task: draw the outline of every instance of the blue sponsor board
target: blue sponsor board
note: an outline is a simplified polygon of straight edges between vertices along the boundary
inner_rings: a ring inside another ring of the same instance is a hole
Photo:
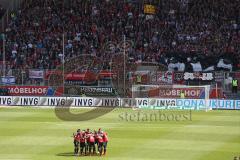
[[[177,101],[176,106],[181,107],[183,108],[181,109],[193,109],[191,110],[195,109],[197,110],[201,109],[206,108],[206,100],[198,99],[178,99],[177,98],[176,103]]]
[[[240,100],[219,100],[215,99],[211,100],[195,99],[178,99],[177,98],[176,103],[177,108],[183,107],[181,108],[184,109],[193,109],[197,110],[210,109],[240,109]]]
[[[212,109],[235,109],[235,107],[236,101],[232,100],[224,100],[212,99],[214,100],[210,100],[210,104],[209,104]]]
[[[240,110],[240,100],[236,100],[235,103],[235,109],[236,109]]]

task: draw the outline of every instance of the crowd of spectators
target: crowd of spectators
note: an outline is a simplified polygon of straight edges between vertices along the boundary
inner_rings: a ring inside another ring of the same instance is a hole
[[[73,58],[80,55],[89,54],[98,56],[104,63],[108,63],[111,57],[121,53],[121,49],[118,47],[111,48],[110,44],[119,44],[123,42],[123,35],[126,35],[126,40],[132,42],[127,51],[129,61],[134,62],[149,62],[160,63],[166,65],[177,62],[185,63],[193,61],[200,61],[203,69],[212,66],[216,66],[220,59],[224,59],[226,63],[233,65],[233,70],[240,69],[240,0],[164,0],[156,1],[152,0],[148,1],[125,0],[32,0],[23,10],[19,9],[16,13],[11,15],[11,21],[6,31],[6,45],[7,61],[11,62],[8,68],[15,69],[55,69],[63,60],[63,32],[65,41],[64,45],[65,51],[65,59]],[[156,6],[156,14],[151,16],[144,15],[144,3]],[[105,47],[110,45],[110,49]]]

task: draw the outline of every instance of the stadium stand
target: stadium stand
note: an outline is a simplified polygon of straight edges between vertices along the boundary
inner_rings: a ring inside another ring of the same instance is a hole
[[[166,65],[180,63],[184,63],[186,67],[185,70],[192,69],[190,63],[200,62],[202,69],[215,70],[230,64],[230,67],[226,67],[227,70],[234,70],[239,69],[239,45],[240,39],[239,10],[240,1],[232,0],[221,0],[217,1],[201,0],[197,1],[191,0],[162,0],[156,4],[157,8],[157,12],[154,18],[146,18],[143,13],[143,2],[131,1],[124,3],[124,1],[108,1],[104,0],[96,1],[89,1],[73,0],[68,3],[63,3],[66,1],[42,0],[37,1],[31,1],[24,10],[20,10],[12,15],[10,25],[6,28],[7,52],[7,60],[11,62],[11,68],[30,68],[53,69],[61,63],[62,49],[62,33],[66,32],[66,58],[77,56],[79,54],[95,54],[100,57],[108,57],[103,49],[106,42],[110,41],[117,43],[121,41],[123,33],[135,44],[128,52],[129,58],[135,61],[142,61],[162,63]],[[118,53],[117,49],[112,51],[112,55]],[[183,69],[180,67],[173,67],[173,69]],[[214,65],[214,69],[208,68]]]
[[[117,47],[112,47],[106,48],[106,45],[113,44],[122,44],[124,34],[127,40],[131,43],[126,53],[128,56],[128,62],[137,63],[148,63],[161,64],[170,71],[183,71],[187,72],[198,71],[236,71],[240,69],[240,4],[239,0],[220,0],[216,1],[208,0],[163,0],[159,1],[153,0],[138,1],[134,0],[123,1],[113,0],[92,0],[88,1],[82,0],[61,1],[53,0],[30,0],[17,10],[11,14],[9,23],[4,32],[6,39],[6,51],[7,71],[17,69],[25,70],[32,69],[56,69],[63,61],[63,32],[65,36],[65,42],[64,44],[66,61],[71,58],[83,55],[95,55],[100,63],[102,68],[100,69],[109,69],[110,63],[109,59],[116,57],[121,57],[113,60],[113,69],[123,71],[122,65],[121,48]],[[145,14],[145,4],[154,5],[156,9],[153,14]],[[79,61],[69,66],[68,69],[73,68],[83,69],[82,62]],[[30,84],[39,84],[39,81],[31,80]],[[0,61],[2,61],[2,47],[1,52]],[[136,68],[136,66],[128,66],[128,68]],[[21,77],[16,79],[21,81]],[[125,78],[121,77],[120,81]]]

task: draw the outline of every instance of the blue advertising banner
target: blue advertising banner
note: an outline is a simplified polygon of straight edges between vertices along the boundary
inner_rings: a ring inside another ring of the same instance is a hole
[[[236,100],[235,103],[235,109],[239,109],[240,111],[240,100]]]
[[[223,100],[213,99],[215,100],[210,100],[210,107],[213,109],[235,109],[235,101],[233,100]]]

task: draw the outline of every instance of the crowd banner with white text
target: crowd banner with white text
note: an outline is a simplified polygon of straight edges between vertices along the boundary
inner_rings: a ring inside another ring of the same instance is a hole
[[[44,77],[44,71],[42,70],[29,70],[29,78],[36,79],[43,79]]]
[[[197,72],[192,73],[186,72],[184,74],[184,80],[197,80],[206,81],[210,81],[214,79],[214,77],[213,73],[209,72],[211,73]]]
[[[157,71],[159,72],[155,72],[151,73],[151,84],[156,84],[165,85],[169,85],[173,84],[173,80],[174,76],[173,72],[169,71]]]

